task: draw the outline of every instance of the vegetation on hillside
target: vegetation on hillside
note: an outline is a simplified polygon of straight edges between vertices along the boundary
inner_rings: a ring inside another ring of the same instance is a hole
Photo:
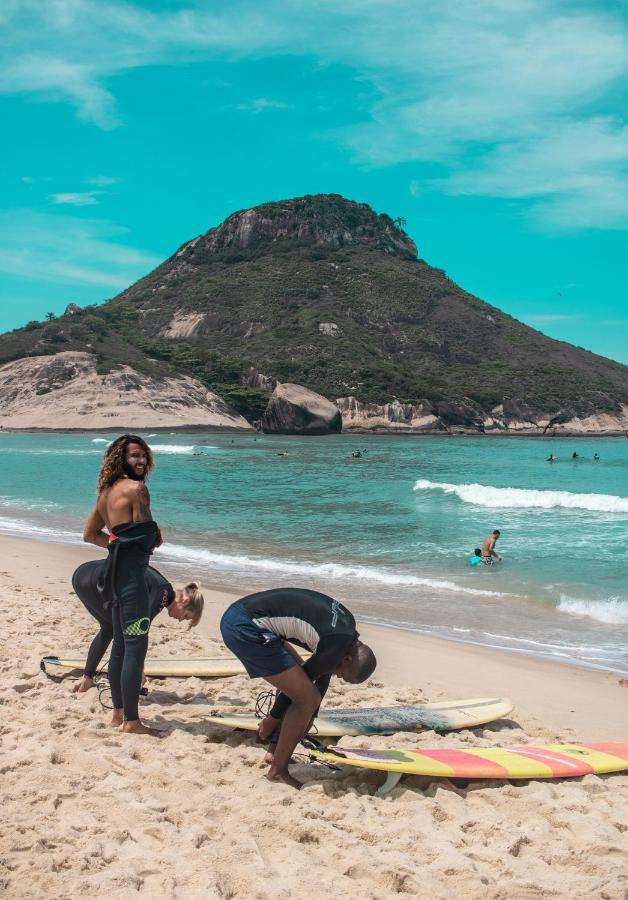
[[[263,392],[242,387],[242,377],[252,367],[279,380],[300,383],[333,399],[351,394],[367,402],[471,399],[486,411],[510,397],[552,413],[592,392],[604,392],[597,404],[628,400],[628,368],[588,352],[548,338],[460,289],[442,272],[411,256],[412,243],[392,219],[333,195],[265,205],[230,217],[222,226],[181,247],[170,259],[111,301],[0,336],[0,362],[67,349],[94,351],[101,372],[123,363],[156,376],[174,372],[193,375],[251,419],[259,417],[268,397]]]

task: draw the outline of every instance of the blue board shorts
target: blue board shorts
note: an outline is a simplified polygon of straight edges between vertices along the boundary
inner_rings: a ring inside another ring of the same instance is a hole
[[[244,666],[250,678],[256,678],[277,675],[299,664],[284,645],[284,641],[275,633],[259,628],[251,619],[239,601],[235,601],[223,614],[220,624],[220,629],[224,643],[238,658]]]

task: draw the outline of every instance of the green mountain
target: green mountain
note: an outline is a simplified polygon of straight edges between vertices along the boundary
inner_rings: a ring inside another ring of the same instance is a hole
[[[185,374],[194,376],[253,419],[259,417],[267,401],[267,393],[243,386],[251,369],[283,382],[295,382],[333,399],[351,395],[364,402],[384,404],[396,398],[403,403],[427,402],[445,420],[459,414],[460,403],[480,419],[499,405],[516,416],[544,413],[549,419],[617,412],[628,402],[628,367],[547,337],[461,289],[442,272],[418,258],[415,245],[401,227],[403,222],[337,195],[315,195],[262,205],[232,214],[221,225],[187,243],[150,274],[104,304],[79,310],[75,307],[51,322],[35,322],[0,337],[0,364],[26,356],[90,349],[96,354],[100,373],[124,363],[149,375]]]

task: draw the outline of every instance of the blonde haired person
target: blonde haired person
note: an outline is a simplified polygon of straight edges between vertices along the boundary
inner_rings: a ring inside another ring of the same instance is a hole
[[[107,604],[107,597],[96,588],[106,560],[96,560],[87,562],[78,567],[72,577],[72,585],[80,601],[100,625],[99,631],[92,641],[88,652],[83,675],[74,688],[74,692],[84,692],[93,686],[96,672],[113,638],[113,618],[111,605]],[[202,616],[204,605],[204,599],[198,581],[191,581],[182,588],[176,590],[161,573],[149,566],[146,571],[145,578],[149,599],[149,617],[151,622],[164,608],[170,617],[176,620],[189,622],[189,628],[197,626]]]

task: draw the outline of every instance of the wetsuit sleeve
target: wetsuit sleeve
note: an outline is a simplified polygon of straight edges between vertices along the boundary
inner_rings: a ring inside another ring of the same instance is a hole
[[[321,639],[315,653],[303,664],[303,669],[309,677],[315,684],[321,693],[321,699],[325,694],[329,685],[331,677],[355,640],[357,635],[329,635]],[[284,694],[279,691],[269,715],[280,720],[292,701]]]

